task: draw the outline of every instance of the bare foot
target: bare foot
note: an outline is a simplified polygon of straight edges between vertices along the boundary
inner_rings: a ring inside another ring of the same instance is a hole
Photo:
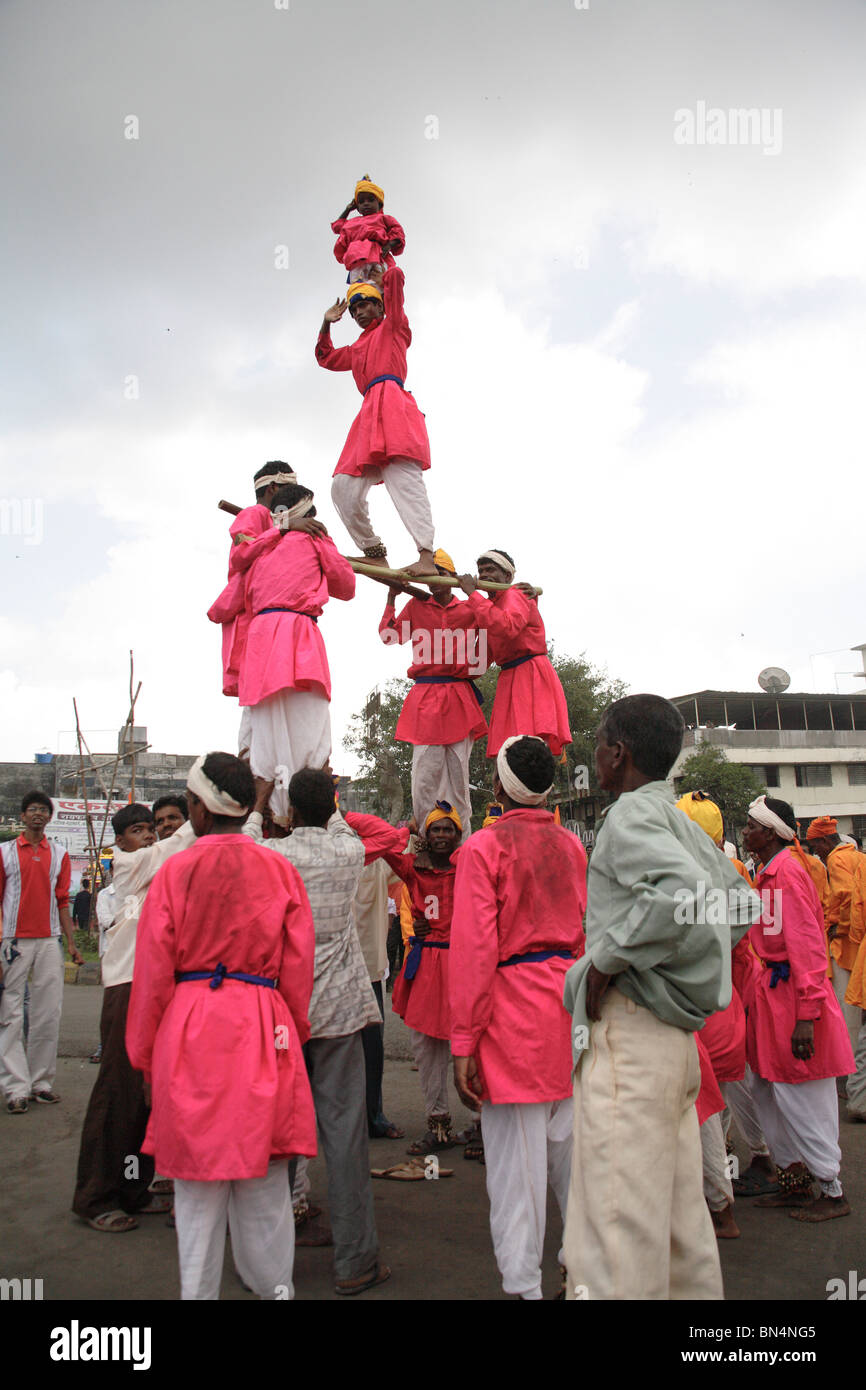
[[[741,1234],[733,1215],[733,1204],[729,1203],[720,1211],[711,1211],[712,1222],[717,1239],[738,1238]]]
[[[426,550],[420,552],[418,560],[405,567],[406,572],[414,576],[431,576],[437,573],[434,557],[432,551]]]
[[[819,1197],[813,1200],[809,1205],[798,1211],[791,1211],[788,1216],[799,1221],[811,1223],[817,1223],[848,1215],[852,1212],[844,1194],[834,1198],[822,1193]]]
[[[361,555],[359,556],[351,556],[345,557],[351,562],[359,563],[374,567],[389,568],[389,562],[387,556],[381,557],[372,557]]]

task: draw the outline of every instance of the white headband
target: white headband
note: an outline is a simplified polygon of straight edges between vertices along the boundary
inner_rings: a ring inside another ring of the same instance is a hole
[[[490,550],[483,553],[479,558],[478,564],[485,559],[491,560],[496,565],[507,573],[512,580],[515,575],[515,567],[502,553],[494,550]]]
[[[520,804],[534,806],[542,804],[553,787],[553,783],[542,792],[532,791],[523,784],[513,771],[506,758],[506,752],[509,747],[524,737],[535,737],[526,735],[517,735],[505,739],[498,752],[496,762],[497,770],[502,789],[510,799]]]
[[[270,484],[283,485],[293,484],[297,483],[297,477],[294,472],[289,471],[282,473],[267,475],[254,479],[254,487],[257,492]]]
[[[750,804],[748,808],[748,816],[761,825],[772,830],[780,838],[786,841],[793,841],[796,833],[777,815],[766,805],[766,798],[762,795]]]
[[[190,769],[187,780],[187,788],[199,798],[210,812],[217,816],[244,816],[250,810],[249,806],[242,806],[214,783],[203,771],[204,756],[200,756]]]
[[[281,504],[271,513],[275,525],[283,526],[290,521],[307,515],[314,505],[314,498],[312,494],[303,498],[290,508]]]

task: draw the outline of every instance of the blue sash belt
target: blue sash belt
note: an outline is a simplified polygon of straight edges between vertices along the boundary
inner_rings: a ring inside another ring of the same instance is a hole
[[[770,989],[775,989],[780,981],[787,981],[790,975],[790,963],[787,961],[775,961],[769,963],[771,972]]]
[[[366,395],[369,390],[376,384],[388,381],[393,381],[402,389],[404,389],[404,380],[393,374],[382,374],[371,379],[364,388],[363,394]]]
[[[569,959],[575,959],[572,951],[554,949],[533,951],[514,955],[498,963],[497,968],[501,968],[527,962],[542,961],[555,957]]]
[[[512,669],[531,660],[541,656],[547,656],[546,652],[542,653],[531,653],[506,662],[500,663],[500,671]]]
[[[484,697],[481,691],[472,679],[468,677],[428,676],[419,676],[414,678],[415,683],[433,685],[455,683],[464,683],[468,684],[479,705],[483,706]]]
[[[404,969],[404,978],[408,981],[412,981],[417,973],[423,948],[448,949],[450,942],[422,940],[416,937],[408,938],[411,948],[409,954],[406,958]]]
[[[268,607],[258,612],[254,616],[260,616],[264,614],[285,612],[307,617],[317,624],[318,618],[312,614],[286,607]]]
[[[278,980],[241,972],[229,972],[223,963],[219,963],[213,971],[195,971],[176,974],[175,978],[177,983],[202,980],[210,980],[210,989],[217,989],[221,986],[224,979],[236,980],[272,989],[276,988]]]

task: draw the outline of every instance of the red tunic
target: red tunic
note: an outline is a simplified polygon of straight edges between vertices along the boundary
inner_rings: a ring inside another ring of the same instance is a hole
[[[303,532],[282,533],[274,526],[246,548],[251,566],[247,582],[247,600],[251,616],[239,681],[239,704],[253,706],[283,689],[317,690],[330,700],[331,684],[325,645],[318,624],[305,615],[320,616],[329,597],[347,600],[355,595],[355,573],[329,537],[313,537]],[[296,611],[262,612],[272,607]]]
[[[695,1103],[700,1126],[715,1114],[724,1110],[725,1103],[720,1091],[708,1050],[702,1041],[703,1031],[694,1035],[699,1057],[701,1081],[699,1093]]]
[[[761,920],[750,928],[749,938],[757,956],[768,966],[754,974],[750,998],[743,998],[747,1008],[747,1056],[752,1072],[770,1082],[795,1083],[845,1075],[856,1071],[849,1036],[827,972],[827,962],[823,915],[817,892],[808,871],[788,851],[780,851],[759,873],[754,884],[765,905]],[[806,1061],[792,1056],[791,1039],[797,1020],[814,1020],[814,1056]],[[772,988],[772,962],[788,962],[790,975]]]
[[[338,238],[334,248],[335,258],[348,269],[358,264],[383,262],[393,266],[393,255],[400,255],[405,247],[405,234],[400,222],[381,211],[367,216],[340,218],[331,223],[331,228]],[[383,256],[382,244],[387,241],[399,243]]]
[[[500,673],[497,683],[487,746],[487,757],[495,757],[504,741],[514,735],[534,735],[543,738],[555,757],[571,739],[567,705],[563,689],[547,655],[545,629],[536,603],[517,589],[510,588],[488,597],[478,590],[473,592],[468,601],[479,622],[488,631],[488,659],[499,666],[528,655],[533,658]]]
[[[413,919],[426,919],[431,926],[424,943],[447,943],[443,945],[422,945],[416,974],[411,981],[404,977],[410,956],[407,950],[403,966],[394,984],[391,1007],[408,1026],[429,1036],[449,1040],[451,1033],[449,998],[449,948],[456,868],[454,859],[443,869],[416,863],[418,856],[402,852],[407,842],[408,831],[396,829],[377,817],[347,812],[345,820],[364,842],[366,863],[381,856],[409,890]]]
[[[351,347],[334,348],[329,333],[320,333],[315,352],[319,365],[333,371],[352,371],[355,382],[364,397],[362,406],[350,429],[334,474],[362,476],[365,469],[380,466],[395,458],[415,460],[424,470],[430,467],[430,448],[424,418],[411,394],[393,381],[380,382],[366,390],[367,385],[376,377],[389,373],[404,381],[407,373],[407,352],[412,337],[403,307],[403,272],[395,266],[387,271],[384,278],[384,318],[366,327]]]
[[[247,543],[235,544],[234,537],[244,534],[256,537],[272,526],[270,510],[263,503],[241,510],[229,528],[233,541],[229,559],[229,578],[226,586],[207,614],[210,620],[222,624],[223,693],[229,696],[237,696],[239,675],[250,618],[246,607],[244,567],[241,554],[248,549]]]
[[[288,861],[239,834],[206,836],[164,864],[153,880],[139,921],[126,1039],[130,1062],[152,1079],[153,1104],[143,1150],[154,1155],[159,1172],[179,1179],[209,1181],[263,1177],[272,1158],[317,1153],[313,1102],[301,1048],[309,1036],[308,1008],[313,982],[315,944],[312,915],[301,877]],[[175,973],[214,969],[220,962],[229,970],[279,979],[276,990],[229,979],[213,990],[208,981],[176,982]]]
[[[487,733],[487,722],[471,684],[470,667],[478,671],[475,648],[478,620],[467,603],[453,598],[444,607],[432,599],[428,603],[411,597],[397,617],[394,605],[387,604],[379,627],[380,637],[387,646],[412,640],[413,662],[407,673],[413,681],[418,677],[452,677],[452,681],[441,684],[415,683],[406,696],[395,731],[396,740],[421,745],[449,745],[470,737],[477,739]]]
[[[451,937],[450,983],[453,1055],[474,1057],[481,1076],[484,1098],[496,1102],[551,1102],[572,1096],[571,1018],[562,1003],[565,974],[584,949],[583,917],[586,905],[586,854],[578,837],[556,825],[550,812],[540,808],[515,808],[503,814],[494,832],[477,832],[459,849]],[[558,957],[499,967],[512,956],[545,949],[568,951],[571,958]]]

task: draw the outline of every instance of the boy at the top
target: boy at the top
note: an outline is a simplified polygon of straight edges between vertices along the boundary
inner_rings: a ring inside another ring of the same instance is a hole
[[[369,266],[394,265],[393,257],[402,253],[405,246],[405,235],[402,227],[396,219],[384,213],[384,191],[365,175],[355,186],[353,199],[330,227],[338,237],[334,250],[335,258],[347,268],[349,282],[368,279]],[[360,214],[357,218],[350,217],[353,212]]]
[[[407,351],[413,337],[403,307],[404,274],[397,266],[390,267],[379,282],[350,284],[346,300],[339,300],[325,312],[315,351],[320,366],[333,371],[350,371],[363,398],[361,409],[353,422],[337,464],[332,485],[332,501],[351,538],[370,562],[387,566],[387,548],[372,528],[368,504],[369,489],[383,482],[400,517],[418,549],[419,560],[406,568],[413,574],[433,574],[434,523],[422,472],[430,467],[430,449],[424,417],[404,385],[407,368]],[[341,319],[347,308],[362,332],[352,346],[335,348],[330,337],[330,326]]]

